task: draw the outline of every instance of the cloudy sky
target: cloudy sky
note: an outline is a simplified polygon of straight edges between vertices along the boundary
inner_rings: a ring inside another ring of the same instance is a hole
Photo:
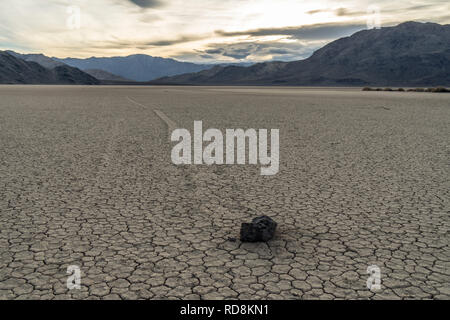
[[[316,49],[333,40],[366,28],[379,21],[382,26],[390,26],[409,20],[450,24],[450,1],[445,0],[255,0],[21,0],[0,0],[0,49],[10,49],[23,53],[43,53],[49,56],[64,57],[116,56],[140,53],[194,62],[288,60],[301,59],[307,57]]]

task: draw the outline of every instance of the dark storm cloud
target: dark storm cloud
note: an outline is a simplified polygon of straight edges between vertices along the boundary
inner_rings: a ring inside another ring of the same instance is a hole
[[[332,12],[337,16],[341,16],[339,17],[346,16],[363,16],[367,14],[366,12],[360,11],[350,11],[349,9],[345,8],[338,8],[336,9],[322,9],[312,10],[305,13],[310,14],[312,14],[311,15],[319,13],[328,12]]]
[[[230,57],[239,60],[246,59],[250,56],[254,58],[271,56],[279,60],[287,61],[305,58],[312,54],[314,48],[297,43],[284,43],[273,41],[269,42],[241,42],[229,44],[211,44],[209,48],[203,51],[203,53],[218,60],[225,57]]]
[[[175,39],[159,40],[147,42],[146,41],[145,45],[150,46],[169,46],[177,44],[189,42],[198,40],[205,39],[205,36],[188,35],[186,36],[182,36],[178,38]]]
[[[206,50],[204,51],[208,54],[219,54],[223,53],[223,49],[208,49],[210,50]]]
[[[215,50],[219,52],[221,56],[227,57],[231,57],[238,60],[247,58],[250,55],[254,53],[258,48],[256,44],[254,43],[234,43],[236,44],[232,44],[226,45],[220,48],[216,48]]]
[[[173,39],[152,40],[146,41],[145,40],[139,41],[118,40],[104,41],[99,41],[95,44],[90,46],[91,48],[104,49],[124,49],[135,48],[143,50],[147,49],[151,47],[163,47],[200,40],[207,38],[209,36],[201,35],[186,35]]]
[[[159,7],[164,4],[163,3],[163,2],[159,0],[126,0],[142,8],[152,8]]]
[[[214,56],[213,55],[205,54],[200,54],[199,57],[203,59],[210,60],[214,59]]]
[[[153,47],[165,47],[187,42],[199,40],[207,38],[206,36],[196,35],[187,35],[174,39],[152,40],[148,41],[144,40],[140,41],[136,41],[122,40],[118,39],[116,40],[102,41],[98,41],[94,44],[89,45],[90,48],[101,49],[127,49],[134,48],[144,50]],[[67,49],[72,48],[69,46],[63,47]]]
[[[231,57],[235,59],[244,59],[248,57],[254,51],[251,47],[247,48],[239,48],[241,49],[234,47],[236,48],[230,48],[229,50],[225,50],[222,54],[224,56]]]
[[[320,40],[333,39],[349,35],[355,32],[366,28],[366,24],[346,24],[331,23],[327,24],[319,24],[295,27],[273,28],[265,28],[234,32],[228,32],[220,30],[216,30],[216,34],[227,37],[238,36],[274,36],[272,35],[288,36],[293,39],[314,40]]]
[[[305,13],[312,15],[327,12],[331,12],[340,17],[345,16],[359,16],[363,17],[367,15],[367,12],[363,11],[353,11],[347,8],[341,8],[343,7],[335,9],[328,8],[322,9],[317,9],[308,11]],[[408,7],[404,7],[399,9],[395,8],[390,9],[386,7],[383,7],[382,12],[387,13],[396,13],[401,12],[403,13],[407,11],[414,11],[423,10],[436,7],[436,3],[431,3],[433,4],[416,5]],[[442,2],[446,2],[446,0]]]

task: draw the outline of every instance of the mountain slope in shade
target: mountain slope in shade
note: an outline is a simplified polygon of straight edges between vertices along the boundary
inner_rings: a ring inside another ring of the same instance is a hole
[[[64,66],[70,67],[65,64],[53,58],[48,57],[42,54],[22,54],[9,50],[5,51],[15,57],[16,57],[29,62],[35,62],[48,69],[53,69],[57,67]],[[129,80],[102,70],[96,69],[88,69],[83,71],[90,75],[99,80],[124,81],[129,81]]]
[[[149,81],[161,77],[200,71],[214,67],[213,65],[201,64],[197,64],[177,61],[173,59],[169,59],[139,54],[123,57],[94,57],[86,59],[67,58],[63,59],[54,58],[55,60],[80,69],[82,70],[99,69],[124,78],[136,81]]]
[[[5,51],[17,58],[30,62],[35,62],[46,68],[51,69],[52,69],[59,66],[64,66],[65,64],[61,62],[55,60],[42,54],[22,54],[9,50]]]
[[[75,68],[63,65],[55,67],[51,69],[46,68],[36,62],[23,60],[4,51],[0,51],[0,83],[7,84],[99,84],[99,81],[95,78]]]
[[[378,29],[360,31],[349,37],[338,39],[318,50],[308,59],[286,63],[280,62],[272,62],[257,64],[250,67],[218,67],[202,72],[162,78],[151,83],[158,84],[236,85],[281,85],[358,86],[368,85],[385,86],[423,86],[450,85],[450,25],[442,25],[431,23],[406,22],[397,26]]]
[[[114,74],[108,72],[103,70],[97,69],[87,69],[83,71],[89,74],[99,80],[118,81],[130,81],[130,80]]]

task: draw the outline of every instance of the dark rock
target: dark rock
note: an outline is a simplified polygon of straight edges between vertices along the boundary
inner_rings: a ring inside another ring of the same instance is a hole
[[[240,234],[240,238],[242,242],[266,242],[272,239],[274,235],[277,225],[277,223],[269,217],[265,216],[257,217],[257,218],[253,219],[251,223],[242,223],[241,228]]]

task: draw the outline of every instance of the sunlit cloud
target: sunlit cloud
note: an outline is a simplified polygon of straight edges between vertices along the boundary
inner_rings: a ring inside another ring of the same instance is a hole
[[[277,60],[287,61],[306,58],[316,49],[328,42],[366,28],[369,5],[379,6],[381,26],[389,26],[411,20],[446,24],[450,22],[450,3],[440,0],[399,0],[394,2],[386,0],[317,0],[311,1],[287,0],[193,0],[188,2],[183,0],[53,0],[1,0],[0,5],[0,49],[11,49],[26,53],[39,52],[49,56],[66,57],[110,56],[140,53],[197,62],[209,62],[222,61],[231,62]],[[80,12],[79,20],[75,19],[76,7]],[[79,27],[72,22],[79,21]]]

